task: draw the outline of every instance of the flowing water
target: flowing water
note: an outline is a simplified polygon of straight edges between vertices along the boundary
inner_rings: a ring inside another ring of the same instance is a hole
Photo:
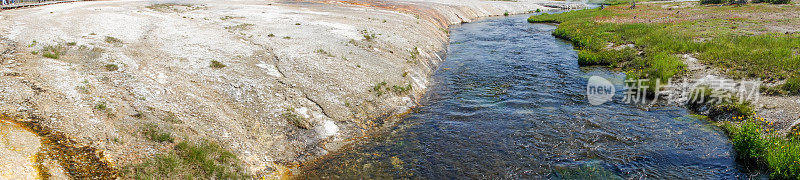
[[[386,132],[302,167],[305,178],[423,178],[427,179],[476,178],[480,179],[491,178],[580,179],[591,178],[614,179],[674,179],[678,178],[721,179],[747,178],[736,165],[730,142],[720,130],[690,116],[686,109],[679,107],[657,107],[645,110],[638,106],[621,103],[624,74],[601,68],[581,68],[577,62],[577,55],[570,43],[554,38],[551,34],[556,26],[545,24],[532,24],[525,21],[528,16],[512,16],[501,18],[492,18],[451,28],[451,39],[447,59],[434,76],[434,85],[430,87],[420,107]],[[590,76],[602,76],[614,82],[618,90],[612,102],[596,106],[590,105],[585,97],[587,81]]]

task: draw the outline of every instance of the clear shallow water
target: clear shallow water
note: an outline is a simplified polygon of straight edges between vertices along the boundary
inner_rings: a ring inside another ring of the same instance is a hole
[[[618,91],[614,101],[598,106],[590,105],[585,96],[587,79],[595,74],[620,82],[624,74],[598,68],[582,68],[578,66],[576,53],[568,42],[556,39],[550,34],[556,26],[544,24],[530,24],[525,21],[528,16],[513,16],[504,18],[492,18],[451,28],[451,39],[447,59],[434,76],[434,82],[420,108],[400,121],[396,126],[379,135],[304,166],[302,170],[305,178],[420,178],[429,179],[476,178],[481,179],[512,178],[559,179],[566,178],[683,179],[726,179],[745,178],[736,165],[730,143],[721,131],[689,116],[686,109],[678,107],[658,107],[645,111],[636,106],[621,103],[622,91]]]

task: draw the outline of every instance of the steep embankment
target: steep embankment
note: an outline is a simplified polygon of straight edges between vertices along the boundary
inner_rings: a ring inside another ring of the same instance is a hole
[[[80,2],[0,12],[2,59],[0,63],[0,112],[33,121],[44,130],[62,133],[74,142],[74,147],[90,147],[104,153],[99,156],[118,167],[139,163],[160,153],[169,153],[181,142],[216,142],[239,157],[250,173],[263,174],[325,154],[341,145],[343,141],[380,126],[384,116],[406,111],[427,88],[430,76],[443,59],[442,55],[447,43],[447,26],[483,17],[550,9],[542,6],[553,2],[528,0],[511,2],[491,1],[316,1],[266,2],[262,1],[188,2],[184,5],[165,4],[149,1],[104,1]],[[557,2],[556,6],[581,7]]]

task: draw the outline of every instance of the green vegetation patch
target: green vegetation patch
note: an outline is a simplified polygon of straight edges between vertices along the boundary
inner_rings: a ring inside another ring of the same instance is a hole
[[[59,44],[60,45],[52,45],[44,46],[42,50],[41,51],[42,56],[47,58],[54,59],[58,59],[63,55],[65,54],[68,48],[64,46]]]
[[[313,126],[312,125],[308,120],[299,115],[295,113],[295,109],[290,107],[290,108],[285,109],[287,110],[280,116],[283,118],[288,122],[293,125],[299,128],[304,129],[309,129]]]
[[[201,143],[197,143],[179,142],[173,149],[166,153],[158,154],[154,157],[142,163],[126,167],[123,171],[125,179],[248,179],[249,177],[245,171],[241,166],[241,162],[236,155],[216,144],[211,142],[206,141]]]
[[[236,25],[232,26],[228,26],[224,27],[226,30],[235,31],[240,31],[247,30],[254,26],[254,24],[244,23],[243,23]]]
[[[219,68],[223,68],[227,66],[228,65],[226,65],[219,61],[213,60],[212,60],[209,66],[209,67],[219,69]]]
[[[734,149],[737,153],[737,159],[749,166],[766,167],[769,169],[771,178],[776,179],[796,179],[800,178],[800,138],[794,134],[787,136],[781,135],[781,133],[765,127],[770,124],[761,118],[752,117],[740,122],[724,122],[720,125],[724,128],[729,135]]]
[[[668,3],[638,5],[636,9],[629,9],[627,5],[611,6],[601,9],[590,9],[554,14],[543,14],[530,17],[528,21],[534,23],[560,23],[552,35],[571,41],[578,52],[580,65],[603,65],[621,68],[629,73],[632,77],[664,80],[684,72],[686,67],[681,58],[685,54],[689,54],[699,59],[701,63],[717,67],[733,78],[761,78],[768,81],[789,78],[800,71],[800,57],[797,53],[800,49],[800,34],[770,32],[759,28],[766,24],[792,20],[785,19],[761,20],[733,17],[745,13],[754,12],[779,14],[800,9],[758,4],[746,5],[740,7],[722,6],[693,6],[680,8],[669,6],[680,4]],[[695,18],[695,16],[724,17],[715,19]]]
[[[157,125],[153,124],[148,124],[144,126],[142,130],[142,134],[149,139],[155,142],[174,142],[174,138],[172,137],[171,133],[161,130]]]
[[[108,71],[116,71],[120,68],[115,64],[107,64],[103,67]]]
[[[122,44],[123,41],[117,38],[109,36],[106,36],[104,40],[107,43],[116,45],[121,44]]]

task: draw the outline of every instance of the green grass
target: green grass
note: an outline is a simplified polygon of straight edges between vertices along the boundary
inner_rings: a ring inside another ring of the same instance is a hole
[[[362,36],[363,36],[366,41],[372,41],[377,38],[377,35],[374,33],[370,32],[367,30],[361,30],[360,32]]]
[[[299,128],[304,129],[310,129],[312,125],[310,123],[308,120],[296,114],[294,108],[289,108],[285,109],[287,110],[280,116],[283,118],[288,122],[293,125]]]
[[[174,142],[174,138],[171,135],[171,133],[160,130],[157,125],[153,124],[146,124],[142,129],[142,134],[147,138],[155,142]]]
[[[47,58],[54,59],[58,59],[67,52],[67,47],[63,46],[59,44],[60,45],[52,45],[44,46],[42,50],[41,51],[42,56]]]
[[[373,86],[372,87],[370,91],[376,93],[377,96],[380,96],[384,94],[383,87],[387,86],[387,84],[384,80],[384,82],[377,83]]]
[[[796,77],[789,79],[780,87],[784,90],[789,94],[796,95],[800,95],[800,77]]]
[[[411,84],[406,84],[405,86],[401,86],[395,85],[392,86],[392,91],[398,94],[404,94],[410,91],[412,88]]]
[[[121,44],[122,42],[123,41],[119,39],[114,37],[106,36],[104,40],[106,43],[113,44]]]
[[[740,31],[732,30],[729,25],[743,20],[690,20],[674,23],[622,23],[598,22],[597,19],[614,19],[639,15],[644,11],[629,12],[616,6],[615,10],[588,9],[557,14],[543,14],[530,17],[528,21],[534,23],[560,23],[552,35],[557,37],[570,40],[578,52],[580,65],[602,65],[621,68],[639,78],[656,78],[664,80],[682,73],[686,67],[678,55],[687,54],[694,54],[702,63],[718,67],[733,78],[761,78],[765,80],[776,80],[788,78],[800,71],[800,56],[796,55],[800,47],[800,35],[796,34],[769,33],[756,35],[745,35]],[[635,48],[618,48],[628,44],[633,44]],[[701,7],[711,10],[723,11],[729,9],[710,9],[715,7]],[[704,41],[696,40],[705,37]]]
[[[108,71],[116,71],[120,68],[115,64],[107,64],[103,67]]]
[[[721,125],[729,135],[734,149],[737,153],[737,159],[746,165],[760,167],[766,167],[770,172],[770,177],[774,179],[800,179],[800,138],[795,135],[785,136],[775,131],[764,127],[767,123],[762,119],[750,118],[740,122],[723,122]]]
[[[227,66],[228,65],[226,65],[221,62],[214,60],[212,60],[209,66],[209,67],[219,69],[219,68],[223,68]]]
[[[254,26],[254,24],[244,23],[242,23],[237,25],[224,27],[227,30],[236,31],[240,31],[247,30]]]
[[[185,142],[180,142],[170,151],[166,153],[158,154],[154,157],[142,163],[126,167],[123,171],[125,179],[248,179],[249,177],[241,166],[241,163],[237,156],[218,145],[214,143],[206,141],[198,144]]]
[[[106,102],[102,102],[97,104],[94,106],[94,109],[98,110],[103,111],[108,109]]]
[[[326,56],[331,57],[335,57],[334,55],[322,49],[318,49],[314,51],[316,52],[314,53],[316,53]]]

